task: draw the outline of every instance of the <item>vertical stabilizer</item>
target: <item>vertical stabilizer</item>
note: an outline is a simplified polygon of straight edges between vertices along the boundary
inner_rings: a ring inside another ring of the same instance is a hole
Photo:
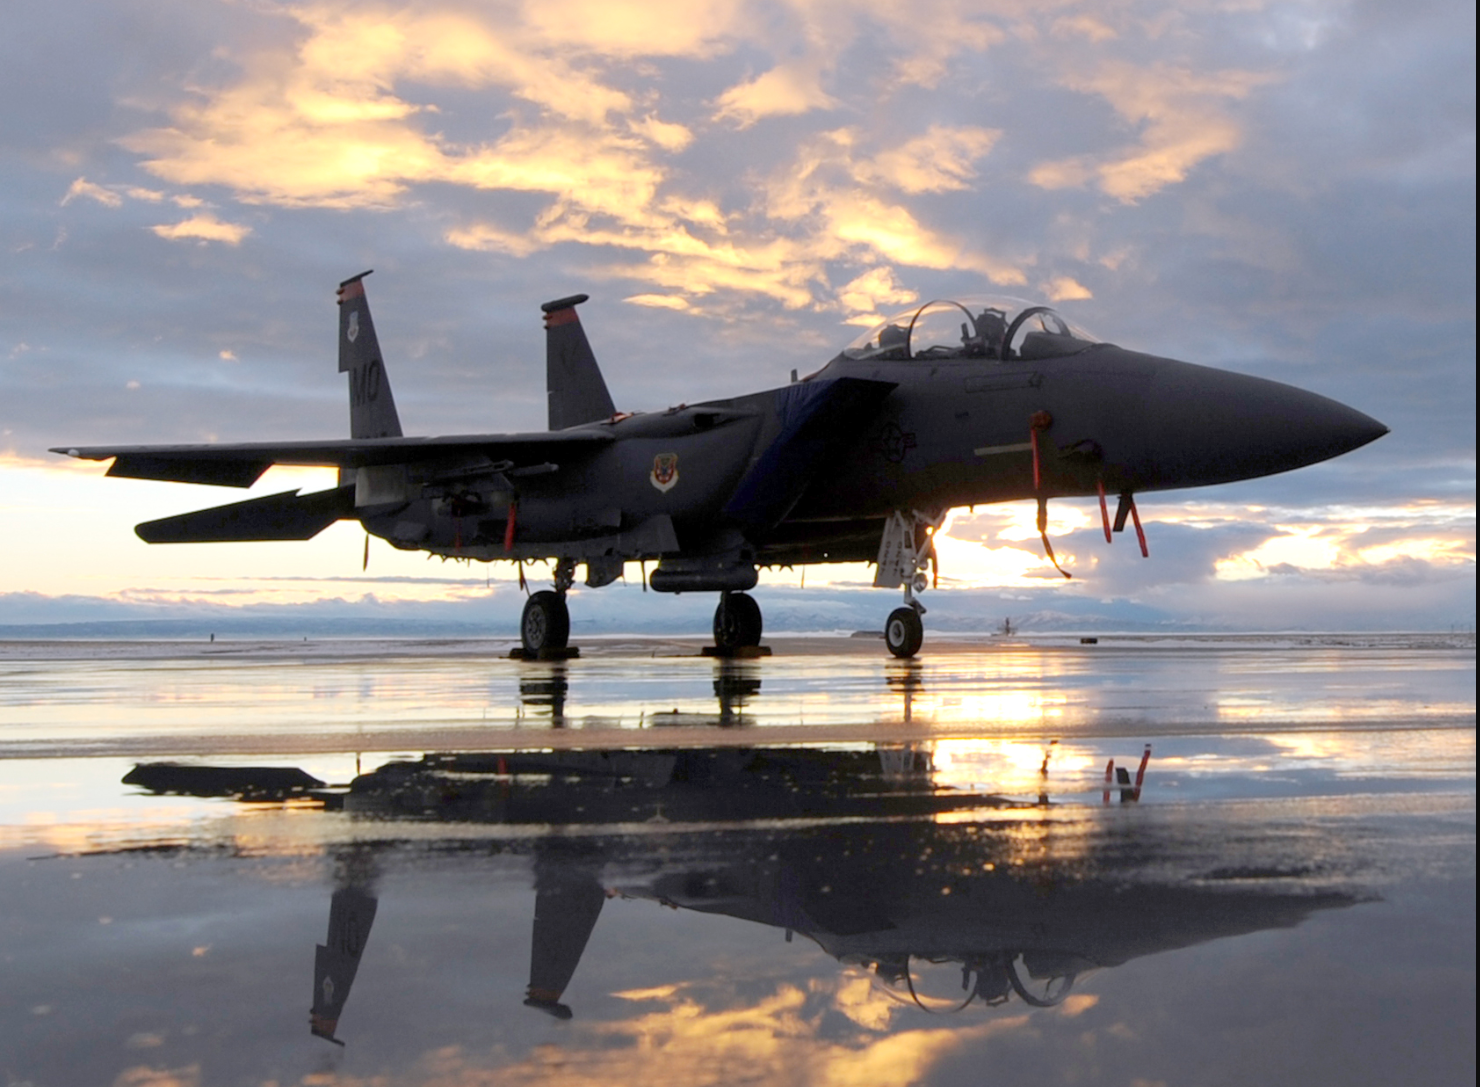
[[[530,980],[525,1004],[561,1019],[572,1018],[571,1008],[559,1002],[575,973],[607,896],[593,872],[578,863],[567,867],[558,859],[536,858],[536,903],[531,945]]]
[[[610,418],[615,412],[615,408],[576,311],[576,306],[588,300],[588,295],[581,294],[543,304],[547,337],[547,384],[549,427],[551,431]]]
[[[343,1045],[334,1035],[355,978],[377,909],[378,900],[361,888],[352,886],[335,891],[332,897],[327,944],[317,946],[315,956],[313,1002],[310,1017],[311,1033]]]
[[[339,371],[349,373],[351,437],[357,439],[403,436],[362,282],[368,271],[342,282],[338,288],[339,322]]]

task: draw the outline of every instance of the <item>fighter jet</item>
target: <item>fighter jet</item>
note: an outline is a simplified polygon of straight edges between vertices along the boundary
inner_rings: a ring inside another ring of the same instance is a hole
[[[272,464],[339,468],[339,486],[309,495],[292,491],[140,524],[136,533],[148,543],[309,539],[338,520],[354,520],[396,548],[487,562],[552,562],[553,586],[529,595],[519,624],[524,655],[551,655],[569,645],[568,594],[582,565],[585,585],[598,589],[621,577],[628,562],[657,563],[646,582],[655,592],[718,592],[712,632],[721,652],[759,646],[764,623],[752,590],[761,567],[864,561],[876,564],[875,587],[903,589],[903,601],[883,625],[887,649],[897,657],[913,657],[923,642],[921,593],[934,582],[934,535],[952,508],[1035,498],[1042,541],[1050,560],[1046,508],[1051,498],[1098,497],[1107,542],[1130,521],[1146,554],[1135,494],[1218,484],[1290,470],[1346,453],[1388,432],[1381,423],[1336,401],[1277,382],[1145,354],[1100,341],[1044,306],[991,297],[932,301],[883,321],[811,375],[753,394],[645,413],[617,411],[578,316],[584,293],[546,303],[548,431],[405,438],[366,296],[364,272],[339,284],[338,369],[348,376],[351,434],[348,440],[182,445],[56,447],[51,451],[89,460],[114,459],[107,475],[249,488]],[[1106,495],[1118,497],[1112,523]]]

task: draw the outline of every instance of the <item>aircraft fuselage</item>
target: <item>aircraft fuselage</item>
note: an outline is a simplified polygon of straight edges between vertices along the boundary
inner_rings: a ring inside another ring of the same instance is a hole
[[[714,634],[721,650],[757,647],[761,633],[760,608],[747,596],[761,566],[858,561],[876,563],[875,586],[904,588],[904,601],[884,626],[889,651],[906,658],[920,649],[924,609],[913,595],[930,585],[935,533],[951,508],[1034,498],[1045,554],[1058,567],[1047,532],[1047,501],[1064,497],[1115,498],[1114,528],[1104,504],[1107,537],[1132,519],[1144,555],[1148,551],[1133,497],[1139,492],[1214,485],[1293,469],[1353,450],[1387,432],[1379,422],[1330,399],[1273,381],[1125,350],[1076,330],[1050,308],[1004,299],[932,302],[885,320],[809,377],[745,396],[633,415],[616,411],[576,311],[584,294],[545,303],[548,430],[511,433],[404,438],[360,274],[340,285],[338,365],[349,381],[351,437],[346,441],[56,449],[83,459],[115,459],[109,475],[247,487],[272,464],[337,466],[340,486],[314,495],[280,494],[141,524],[136,532],[149,543],[308,539],[337,520],[354,519],[398,548],[472,560],[554,560],[553,589],[530,596],[521,625],[525,652],[563,651],[570,629],[564,596],[584,563],[587,584],[598,588],[621,576],[627,561],[657,562],[648,584],[660,592],[719,591]]]

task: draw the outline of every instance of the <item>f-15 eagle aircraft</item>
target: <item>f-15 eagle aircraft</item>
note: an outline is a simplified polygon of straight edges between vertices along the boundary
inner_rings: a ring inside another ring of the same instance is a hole
[[[902,589],[904,600],[885,622],[886,647],[897,657],[913,657],[923,642],[921,593],[932,583],[933,535],[953,507],[1025,499],[1038,501],[1038,524],[1047,553],[1046,504],[1051,497],[1099,497],[1107,543],[1130,519],[1146,552],[1134,497],[1138,492],[1211,485],[1291,470],[1348,452],[1388,432],[1378,421],[1333,400],[1276,382],[1126,350],[1078,331],[1049,307],[1008,299],[934,300],[881,323],[811,375],[759,393],[649,413],[617,412],[577,314],[585,294],[546,303],[548,432],[404,437],[365,293],[365,272],[339,285],[338,370],[348,374],[352,436],[347,440],[180,445],[58,447],[51,451],[89,460],[113,459],[108,476],[249,487],[273,464],[338,467],[340,486],[308,495],[292,491],[141,524],[135,531],[147,543],[309,539],[337,520],[352,519],[397,548],[483,561],[553,561],[553,587],[528,596],[519,627],[526,655],[564,649],[571,627],[565,598],[581,565],[591,588],[615,582],[629,561],[656,562],[647,583],[658,592],[718,592],[713,638],[722,651],[760,645],[763,617],[750,591],[762,566],[868,561],[877,564],[876,587]],[[1112,524],[1106,494],[1119,499]]]

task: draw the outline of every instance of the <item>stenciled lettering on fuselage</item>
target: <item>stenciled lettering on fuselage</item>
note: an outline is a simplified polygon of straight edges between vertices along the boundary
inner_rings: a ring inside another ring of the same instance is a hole
[[[350,392],[352,406],[359,406],[377,401],[382,384],[383,372],[381,361],[373,358],[367,365],[350,372]]]
[[[673,488],[678,481],[678,455],[674,453],[663,453],[655,456],[650,479],[651,484],[658,490],[665,493]]]
[[[346,335],[349,342],[354,343],[358,337],[359,331],[359,325],[358,310],[354,310],[349,314]]]

